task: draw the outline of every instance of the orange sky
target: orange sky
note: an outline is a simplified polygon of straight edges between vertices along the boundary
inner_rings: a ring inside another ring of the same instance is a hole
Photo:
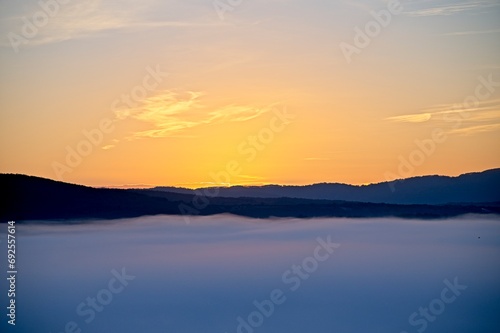
[[[411,4],[401,3],[398,12],[385,1],[342,1],[327,3],[320,1],[247,1],[223,13],[217,12],[209,1],[147,1],[118,6],[115,2],[88,0],[59,6],[28,38],[23,16],[31,20],[34,14],[44,10],[34,1],[27,4],[0,3],[2,28],[0,94],[0,172],[23,173],[88,185],[111,186],[143,184],[195,187],[244,184],[307,184],[320,182],[369,183],[400,177],[434,174],[452,175],[500,167],[500,27],[498,23],[500,4],[494,1],[433,1]],[[359,31],[369,31],[363,46]],[[347,55],[345,45],[358,50]]]

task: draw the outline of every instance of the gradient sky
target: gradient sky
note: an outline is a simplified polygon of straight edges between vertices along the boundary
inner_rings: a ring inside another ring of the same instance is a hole
[[[23,173],[88,185],[111,186],[144,184],[198,187],[216,184],[306,184],[319,182],[372,183],[390,178],[434,174],[452,175],[500,167],[500,0],[460,1],[400,1],[400,12],[390,15],[390,22],[381,26],[370,13],[389,10],[390,2],[380,0],[338,1],[306,0],[217,0],[74,1],[45,7],[50,15],[44,15],[38,1],[30,0],[14,2],[2,0],[0,4],[0,111],[0,172]],[[96,144],[88,143],[83,131],[90,131],[109,121],[113,123],[103,125],[107,131],[95,136]],[[85,154],[67,162],[68,150],[79,150]],[[366,46],[357,34],[371,27]],[[212,177],[229,168],[234,172],[228,177]],[[348,43],[356,52],[347,57],[343,51]],[[287,121],[277,118],[278,113],[291,115]]]

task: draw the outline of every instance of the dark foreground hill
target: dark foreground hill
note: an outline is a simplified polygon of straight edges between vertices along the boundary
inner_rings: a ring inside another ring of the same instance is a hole
[[[0,216],[4,219],[43,219],[92,218],[116,218],[128,216],[137,216],[162,213],[169,214],[175,214],[177,207],[164,199],[147,197],[130,191],[113,189],[102,189],[70,184],[32,176],[5,174],[0,174],[0,183],[3,200]]]
[[[255,198],[250,197],[230,198],[196,195],[190,192],[184,193],[176,193],[154,190],[101,189],[65,183],[32,176],[8,174],[0,174],[0,185],[3,200],[0,211],[0,222],[30,220],[98,219],[103,218],[110,219],[162,214],[177,215],[208,215],[228,213],[255,218],[284,217],[310,218],[315,217],[375,217],[440,218],[451,217],[468,213],[485,214],[500,214],[500,202],[453,204],[443,205],[368,203],[349,201],[317,200],[294,198]]]

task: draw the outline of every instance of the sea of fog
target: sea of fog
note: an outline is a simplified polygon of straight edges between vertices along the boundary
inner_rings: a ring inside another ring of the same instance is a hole
[[[361,219],[291,219],[261,220],[221,215],[192,218],[189,224],[180,216],[160,216],[69,224],[24,222],[16,224],[17,255],[16,300],[16,326],[7,324],[7,279],[1,281],[1,332],[181,333],[299,333],[370,332],[400,333],[427,332],[500,332],[500,218],[468,216],[447,220]],[[6,224],[1,224],[1,269],[6,277]]]

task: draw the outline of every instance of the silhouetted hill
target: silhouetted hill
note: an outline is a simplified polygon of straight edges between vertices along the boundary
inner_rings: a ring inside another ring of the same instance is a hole
[[[220,197],[245,197],[276,198],[283,197],[292,198],[351,201],[377,203],[400,204],[435,204],[496,202],[500,201],[500,169],[493,169],[482,172],[465,174],[457,177],[439,176],[429,176],[415,177],[402,180],[361,186],[333,183],[325,183],[303,186],[281,186],[277,185],[255,186],[214,187],[208,189],[218,191]],[[193,195],[193,190],[169,187],[158,187],[153,189]]]
[[[148,197],[125,190],[113,189],[101,189],[65,183],[37,177],[22,175],[0,174],[0,183],[3,200],[0,217],[14,220],[37,219],[94,218],[109,218],[130,217],[162,213],[173,214],[177,212],[177,207],[162,199]]]
[[[390,216],[410,218],[437,218],[450,217],[469,213],[484,214],[500,214],[500,203],[482,203],[439,205],[411,205],[355,202],[296,198],[218,197],[206,197],[192,194],[188,189],[185,193],[177,193],[148,189],[107,189],[82,186],[32,176],[9,174],[0,174],[0,185],[3,200],[0,212],[0,222],[31,220],[52,220],[105,218],[109,219],[161,214],[180,215],[209,215],[227,213],[256,218],[281,217],[296,217],[300,218],[321,217],[385,217]],[[327,186],[332,184],[318,184],[311,187]],[[272,188],[282,188],[276,185]]]

